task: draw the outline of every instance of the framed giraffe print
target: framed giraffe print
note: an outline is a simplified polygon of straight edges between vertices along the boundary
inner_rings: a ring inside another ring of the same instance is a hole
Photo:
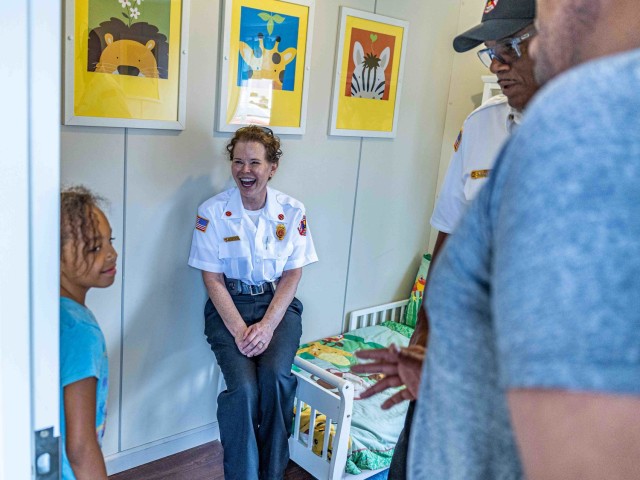
[[[341,7],[338,39],[329,131],[330,135],[394,138],[396,133],[408,32],[408,22],[367,12]]]
[[[308,84],[310,75],[311,44],[314,9],[314,0],[224,0],[224,27],[221,60],[217,127],[217,131],[232,132],[244,125],[253,124],[268,126],[277,134],[300,134],[305,133]]]
[[[185,124],[188,23],[189,0],[65,0],[65,51],[64,124],[96,126],[168,129],[183,130]]]

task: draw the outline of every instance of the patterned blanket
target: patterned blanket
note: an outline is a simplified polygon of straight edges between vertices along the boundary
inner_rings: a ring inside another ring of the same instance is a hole
[[[372,349],[386,347],[393,343],[399,346],[407,346],[413,329],[405,325],[394,322],[385,322],[379,325],[357,329],[342,335],[322,339],[302,345],[296,354],[333,374],[351,382],[355,390],[355,399],[354,403],[346,472],[352,474],[360,474],[363,469],[376,469],[389,467],[396,442],[403,427],[408,402],[395,406],[389,410],[384,411],[379,407],[386,399],[395,393],[398,389],[390,389],[371,398],[360,400],[359,394],[382,377],[382,374],[371,374],[357,375],[350,372],[350,367],[358,362],[354,352],[361,349]],[[316,421],[312,450],[320,456],[323,445],[326,419],[323,414]],[[302,409],[301,424],[301,433],[309,435],[310,407],[306,406]],[[295,366],[293,368],[325,388],[332,390],[331,385]],[[330,458],[335,428],[335,422],[330,427],[329,453]]]

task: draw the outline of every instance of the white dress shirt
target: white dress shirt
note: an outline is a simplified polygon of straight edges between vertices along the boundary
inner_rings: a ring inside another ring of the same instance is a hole
[[[201,270],[216,273],[223,273],[229,278],[238,279],[250,285],[256,285],[277,280],[285,270],[296,269],[317,261],[318,259],[307,223],[304,205],[292,197],[268,187],[266,203],[260,214],[256,226],[244,208],[238,187],[234,187],[211,198],[199,206],[192,241],[188,264]]]

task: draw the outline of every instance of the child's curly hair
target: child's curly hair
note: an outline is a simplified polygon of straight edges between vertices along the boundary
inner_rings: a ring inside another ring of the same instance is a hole
[[[278,164],[280,158],[283,152],[280,148],[280,140],[269,128],[256,125],[250,125],[241,128],[236,131],[234,136],[226,147],[229,154],[230,161],[233,161],[233,151],[237,142],[256,142],[262,144],[265,148],[267,162]]]
[[[90,268],[93,263],[92,259],[88,261],[86,253],[98,235],[98,218],[94,209],[99,209],[104,200],[83,186],[73,186],[62,190],[61,195],[61,217],[60,240],[60,254],[62,259],[64,246],[72,241],[72,248],[71,252],[76,262],[77,267],[86,263],[86,269]],[[78,249],[81,244],[83,248],[82,255],[78,255]]]

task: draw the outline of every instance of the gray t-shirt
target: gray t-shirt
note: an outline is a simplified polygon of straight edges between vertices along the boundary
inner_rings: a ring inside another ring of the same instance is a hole
[[[508,414],[505,391],[516,388],[547,388],[640,395],[640,113],[640,49],[582,65],[550,83],[532,103],[523,123],[502,152],[487,185],[472,204],[435,264],[427,304],[432,328],[409,450],[409,479],[522,479],[523,474]]]

